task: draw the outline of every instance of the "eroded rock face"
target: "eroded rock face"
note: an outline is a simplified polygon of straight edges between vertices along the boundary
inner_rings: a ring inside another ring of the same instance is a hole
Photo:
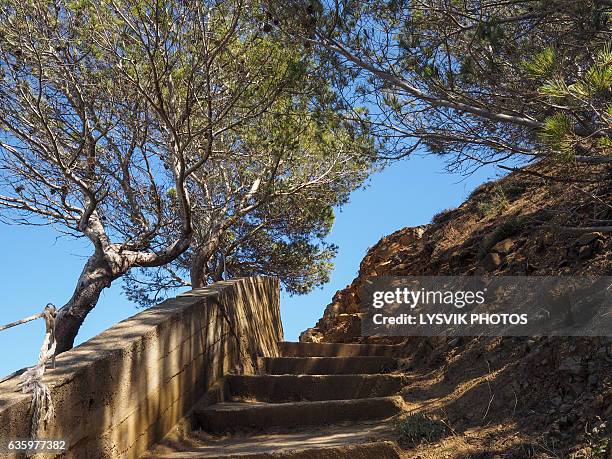
[[[312,327],[314,328],[309,328],[301,333],[299,339],[300,342],[304,342],[319,343],[323,341],[324,335],[317,327]]]
[[[421,240],[427,226],[407,227],[381,239],[375,246],[370,249],[361,263],[358,275],[349,286],[342,290],[337,291],[331,302],[326,308],[322,317],[315,327],[308,329],[301,334],[299,338],[301,342],[353,342],[360,341],[361,325],[361,310],[359,293],[364,280],[368,277],[387,275],[396,275],[398,261],[402,259],[402,254],[411,253],[422,249]]]

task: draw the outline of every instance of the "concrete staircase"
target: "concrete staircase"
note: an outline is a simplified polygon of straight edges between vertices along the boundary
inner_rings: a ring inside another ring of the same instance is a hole
[[[164,441],[146,456],[152,458],[232,458],[395,458],[399,457],[391,436],[391,423],[388,419],[400,413],[404,403],[398,394],[404,382],[403,376],[391,373],[396,369],[395,346],[376,345],[293,343],[280,342],[281,357],[259,359],[260,375],[231,375],[224,380],[227,401],[209,406],[194,408],[193,421],[197,432],[186,438],[174,441]]]

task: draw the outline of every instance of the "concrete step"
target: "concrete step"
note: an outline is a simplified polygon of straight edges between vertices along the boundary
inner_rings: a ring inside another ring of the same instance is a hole
[[[397,360],[390,357],[373,357],[262,357],[258,358],[258,362],[261,373],[266,374],[278,375],[285,374],[329,375],[348,374],[376,374],[389,373],[397,368]]]
[[[184,438],[168,438],[143,457],[149,459],[205,459],[216,458],[275,459],[283,458],[288,459],[399,459],[398,450],[393,442],[389,441],[393,434],[390,424],[358,423],[359,424],[326,426],[320,429],[304,429],[283,434],[267,434],[251,436],[237,435],[219,438],[202,435],[198,437],[191,436],[186,442]]]
[[[253,459],[349,459],[401,459],[397,446],[391,441],[381,441],[354,445],[342,445],[327,447],[310,448],[304,444],[296,442],[292,445],[288,445],[289,449],[261,451],[257,452],[242,452],[237,454],[221,451],[213,453],[203,452],[199,449],[176,452],[160,453],[152,453],[144,457],[151,459],[232,459],[236,458]]]
[[[396,345],[358,344],[336,343],[312,343],[290,342],[278,342],[281,356],[288,357],[345,357],[368,356],[375,356],[392,357],[397,355],[398,350],[402,346]]]
[[[303,426],[332,424],[347,421],[355,422],[388,418],[397,414],[401,411],[403,404],[401,397],[381,397],[362,399],[281,403],[275,404],[260,402],[241,403],[237,402],[226,402],[217,404],[201,409],[194,409],[194,419],[196,426],[208,432],[216,434],[239,431],[250,430],[260,431],[271,428],[280,428],[288,430],[297,427]]]
[[[232,375],[226,378],[227,393],[231,395],[233,401],[241,401],[253,400],[273,403],[295,401],[309,401],[355,399],[390,396],[398,393],[404,383],[405,377],[401,375],[367,374],[369,375],[262,375],[258,376]]]

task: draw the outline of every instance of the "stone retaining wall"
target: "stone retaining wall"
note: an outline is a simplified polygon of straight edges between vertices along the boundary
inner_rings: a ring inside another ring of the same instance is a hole
[[[229,372],[249,374],[255,372],[257,356],[278,356],[277,344],[283,336],[279,307],[279,285],[277,279],[258,277],[219,282],[208,287],[194,290],[164,302],[123,321],[70,351],[58,356],[56,370],[48,370],[44,380],[52,387],[55,416],[40,437],[66,440],[69,450],[62,457],[79,458],[136,458],[158,441],[182,418],[216,381]],[[30,437],[30,397],[16,392],[16,377],[0,385],[0,445],[11,439],[26,439]]]

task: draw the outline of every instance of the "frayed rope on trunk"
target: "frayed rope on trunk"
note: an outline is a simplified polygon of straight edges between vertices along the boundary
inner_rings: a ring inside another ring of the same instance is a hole
[[[57,315],[57,309],[53,304],[48,303],[43,312],[34,316],[0,327],[0,331],[41,317],[45,319],[46,331],[45,336],[39,354],[38,360],[36,365],[27,369],[20,376],[20,381],[17,386],[24,394],[33,393],[31,404],[32,415],[31,430],[31,438],[38,438],[38,433],[41,426],[44,428],[47,422],[53,417],[54,411],[49,387],[42,380],[48,360],[52,360],[53,368],[55,368],[55,352],[56,348],[55,329],[55,322]]]

